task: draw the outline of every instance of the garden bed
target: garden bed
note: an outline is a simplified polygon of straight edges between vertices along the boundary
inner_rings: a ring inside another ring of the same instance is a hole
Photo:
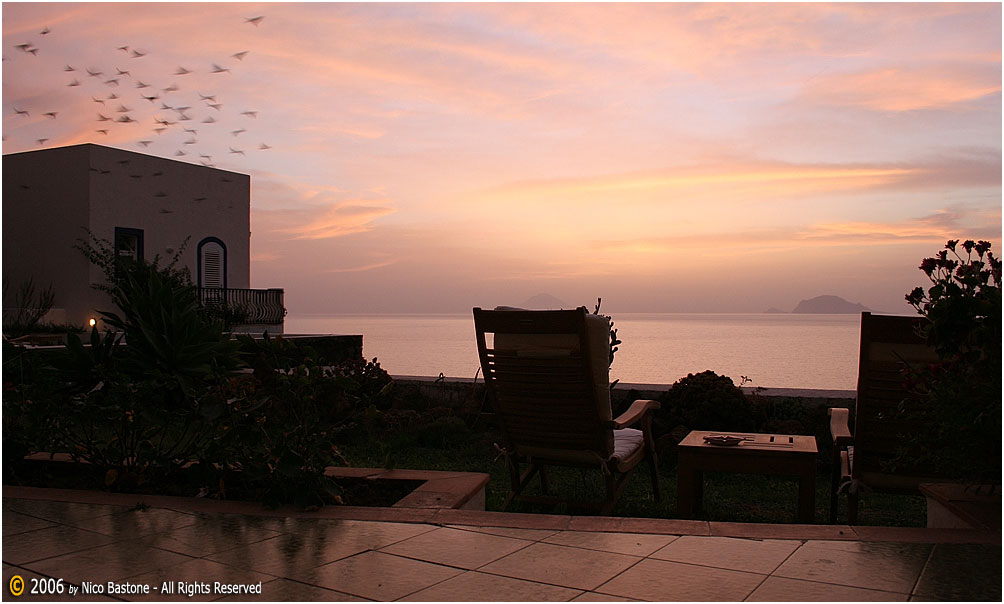
[[[368,468],[328,467],[324,474],[336,480],[343,505],[370,507],[485,509],[485,487],[490,475],[481,473],[410,470],[390,470]],[[17,486],[86,490],[102,490],[112,492],[210,498],[237,501],[255,501],[256,497],[245,488],[240,472],[226,472],[217,484],[210,486],[197,473],[180,469],[141,480],[116,474],[112,482],[107,473],[86,462],[74,462],[65,454],[35,454],[24,459],[15,468]]]

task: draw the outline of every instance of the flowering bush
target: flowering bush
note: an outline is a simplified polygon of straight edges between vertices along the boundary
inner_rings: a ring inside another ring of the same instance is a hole
[[[927,441],[932,469],[962,478],[999,483],[1001,474],[1000,440],[1001,436],[1001,330],[1002,326],[1001,261],[992,254],[990,242],[967,240],[960,245],[958,240],[950,240],[935,257],[924,259],[919,267],[931,282],[927,290],[919,286],[906,295],[906,301],[925,317],[924,334],[938,354],[940,361],[925,368],[914,368],[909,376],[914,389],[921,395],[919,407],[903,410],[918,414],[930,430],[922,437]]]

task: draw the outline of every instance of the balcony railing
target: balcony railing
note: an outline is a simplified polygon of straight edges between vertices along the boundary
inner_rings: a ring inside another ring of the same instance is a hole
[[[227,309],[237,314],[240,323],[248,325],[282,325],[286,311],[283,301],[284,290],[280,288],[260,289],[213,288],[198,288],[199,298],[204,307],[223,310]]]

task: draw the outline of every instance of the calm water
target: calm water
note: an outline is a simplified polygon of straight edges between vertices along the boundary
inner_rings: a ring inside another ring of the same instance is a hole
[[[742,374],[753,378],[753,385],[768,387],[837,389],[854,389],[856,380],[860,315],[722,314],[673,314],[623,313],[612,316],[621,343],[611,370],[612,379],[633,383],[671,383],[688,374],[710,369],[739,381]],[[479,366],[471,314],[375,315],[303,315],[287,315],[285,322],[286,334],[363,334],[364,356],[378,358],[383,368],[393,375],[473,377]]]

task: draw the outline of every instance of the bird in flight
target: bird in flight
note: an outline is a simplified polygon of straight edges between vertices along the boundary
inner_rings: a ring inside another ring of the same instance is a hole
[[[123,51],[128,53],[129,49],[129,46],[127,45],[123,46],[121,46],[117,48],[118,50]]]
[[[86,68],[87,74],[88,72],[88,77],[96,77],[104,74],[99,70],[95,70],[90,68]]]
[[[27,117],[30,116],[29,112],[26,110],[21,110],[14,107],[15,114],[19,115],[23,115]]]
[[[243,150],[235,149],[232,147],[230,147],[230,153],[234,154],[238,154],[245,155],[244,151]]]
[[[148,54],[144,51],[142,51],[134,49],[131,54],[133,59],[134,58],[140,58]]]
[[[107,135],[108,134],[108,130],[106,129],[99,129],[95,131],[103,135]]]
[[[191,70],[189,70],[181,66],[179,66],[175,73],[175,75],[185,75],[191,73]]]
[[[129,70],[121,70],[120,68],[116,67],[117,75],[120,76],[129,76],[131,75]]]
[[[221,109],[222,105],[221,103],[207,103],[207,105],[213,108],[218,111]]]
[[[209,116],[202,120],[202,123],[207,123],[207,124],[211,123],[215,123],[217,121],[211,116]]]
[[[248,51],[242,51],[232,54],[231,56],[236,59],[239,60],[243,60],[243,58],[250,52]]]
[[[130,123],[135,122],[137,121],[130,116],[128,115],[122,115],[117,121],[117,122],[122,123]]]
[[[55,119],[58,113],[59,112],[52,111],[51,112],[47,112],[43,114],[51,119]]]
[[[152,142],[153,141],[147,140],[142,140],[138,143],[144,147],[148,147]]]
[[[149,85],[142,81],[137,81],[136,84],[136,88],[142,88],[149,87]]]
[[[120,104],[116,111],[120,113],[126,113],[131,111],[131,109],[121,104]]]
[[[259,147],[259,150],[267,150],[272,148],[272,147],[264,143],[261,143]]]
[[[41,32],[40,30],[40,35],[46,35],[50,33],[51,32],[50,28],[46,26]]]
[[[235,130],[230,133],[235,137],[242,133],[246,131],[246,129],[242,128],[241,129]]]
[[[245,21],[246,23],[250,23],[257,27],[263,21],[264,17],[265,16],[255,16],[257,17],[246,18]]]
[[[76,69],[68,64],[64,67],[64,71],[68,72],[75,71],[76,71]]]
[[[207,101],[214,101],[214,103],[216,99],[215,95],[203,95],[202,93],[198,93],[200,98],[200,100]]]
[[[68,86],[72,87],[79,86],[80,86],[80,84],[79,80],[75,79],[68,83]]]
[[[257,118],[257,111],[245,111],[241,113],[241,115],[252,118]]]
[[[48,138],[41,138],[36,141],[40,146],[41,146],[45,144],[46,141],[47,143]]]
[[[151,103],[160,98],[158,95],[148,96],[142,95],[143,98],[151,102]]]
[[[170,92],[174,92],[178,90],[179,90],[179,88],[177,84],[173,84],[168,87],[163,89],[163,92],[167,93]]]
[[[102,115],[104,114],[99,113],[98,116],[97,121],[110,121],[112,118]]]
[[[230,70],[229,68],[225,68],[220,66],[216,63],[212,64],[212,73],[216,73],[229,72]]]
[[[103,99],[99,99],[95,97],[92,96],[92,100],[103,105],[105,102],[105,100]]]

